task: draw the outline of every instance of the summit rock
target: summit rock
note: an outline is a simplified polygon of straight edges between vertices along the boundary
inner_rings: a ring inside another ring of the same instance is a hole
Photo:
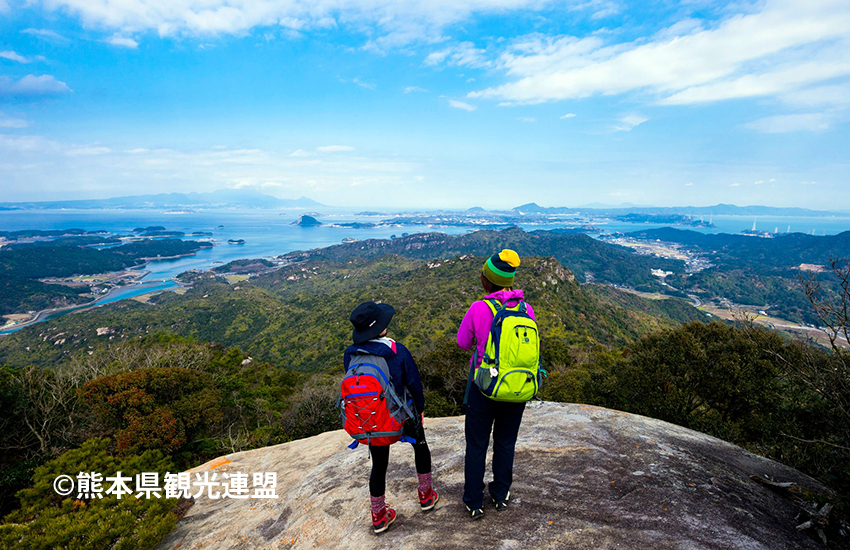
[[[806,534],[795,530],[795,504],[749,478],[754,475],[792,482],[807,490],[826,492],[818,482],[793,469],[713,437],[659,420],[592,406],[534,401],[527,406],[517,445],[511,508],[499,513],[487,505],[483,520],[471,523],[462,504],[464,440],[463,417],[426,419],[426,434],[432,451],[435,485],[442,497],[436,509],[427,515],[419,511],[412,448],[403,442],[392,446],[387,482],[387,499],[400,515],[389,531],[377,538],[371,531],[367,482],[370,466],[367,448],[347,449],[350,438],[340,430],[285,444],[226,455],[193,469],[191,473],[277,472],[277,500],[213,498],[203,495],[159,546],[158,550],[305,548],[381,548],[408,549],[430,547],[466,550],[470,548],[647,549],[717,550],[722,549],[791,550],[823,548]]]

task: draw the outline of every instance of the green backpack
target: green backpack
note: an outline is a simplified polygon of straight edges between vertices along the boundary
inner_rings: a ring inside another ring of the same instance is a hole
[[[511,307],[504,306],[495,299],[486,299],[487,303],[494,315],[483,359],[480,366],[476,368],[477,360],[477,347],[470,374],[470,378],[467,388],[467,397],[473,381],[484,395],[496,401],[515,402],[525,402],[535,398],[546,372],[539,365],[539,337],[537,324],[527,312],[527,305],[522,301]]]

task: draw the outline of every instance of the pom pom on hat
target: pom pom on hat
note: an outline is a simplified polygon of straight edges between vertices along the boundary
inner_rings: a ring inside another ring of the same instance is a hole
[[[514,251],[509,249],[503,249],[498,255],[499,259],[500,259],[515,269],[520,266],[520,258],[518,254]]]

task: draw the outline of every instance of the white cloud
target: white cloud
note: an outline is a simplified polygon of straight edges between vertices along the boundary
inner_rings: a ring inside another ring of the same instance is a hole
[[[352,83],[362,88],[374,90],[377,87],[376,84],[362,81],[358,76],[352,79],[338,78],[340,82],[345,84]]]
[[[448,57],[451,52],[451,48],[439,51],[430,53],[425,59],[423,63],[426,66],[435,66],[440,64]]]
[[[731,184],[730,187],[739,187],[741,184],[739,182],[735,182]]]
[[[754,185],[760,185],[764,183],[764,181],[762,180],[758,180],[754,182]]]
[[[694,186],[694,182],[688,182],[684,184],[686,187],[690,187]]]
[[[45,75],[37,76],[30,74],[16,81],[5,76],[0,76],[0,96],[47,96],[64,94],[72,91],[65,83],[60,81],[49,75]]]
[[[15,154],[22,153],[34,153],[38,152],[45,153],[52,153],[60,148],[59,144],[45,138],[46,137],[35,135],[27,135],[15,136],[4,134],[0,134],[0,151],[10,152]]]
[[[803,3],[790,0],[766,0],[757,11],[731,14],[708,29],[690,22],[673,35],[662,33],[647,40],[642,38],[630,43],[606,43],[599,34],[582,38],[571,36],[549,37],[534,35],[512,42],[500,56],[498,65],[514,81],[468,94],[473,98],[491,98],[520,103],[532,103],[643,91],[658,95],[661,102],[680,104],[695,103],[740,97],[774,96],[817,84],[829,79],[850,77],[850,64],[845,53],[850,44],[850,4],[843,0],[813,0]]]
[[[779,97],[780,100],[793,106],[805,108],[815,108],[829,106],[843,108],[850,106],[850,82],[845,82],[840,84],[833,84],[808,88],[785,93]]]
[[[838,62],[830,63],[815,62],[798,64],[781,70],[759,74],[750,74],[701,86],[694,86],[663,99],[661,104],[688,104],[710,102],[731,99],[779,95],[790,90],[794,90],[809,83],[821,81],[850,74],[850,62]]]
[[[298,149],[294,151],[288,156],[297,157],[307,157],[312,156],[315,154],[314,153],[306,151],[302,149]]]
[[[25,64],[31,62],[31,60],[25,57],[20,55],[13,51],[7,51],[0,51],[0,58],[3,58]]]
[[[616,125],[613,127],[613,131],[629,131],[649,120],[648,118],[640,115],[632,114],[621,117]]]
[[[568,113],[560,117],[560,119],[566,119],[573,118],[577,116],[575,113]]]
[[[800,184],[803,185],[809,186],[811,185],[815,185],[818,183],[815,181],[801,181]]]
[[[476,111],[477,107],[468,103],[452,99],[449,99],[448,102],[451,107],[467,111]]]
[[[376,84],[361,81],[358,77],[356,77],[351,81],[354,83],[359,86],[363,88],[375,90],[377,86],[376,85]]]
[[[77,147],[74,147],[65,152],[67,156],[89,156],[104,155],[112,152],[110,148],[101,146],[81,146]]]
[[[20,118],[5,116],[0,113],[0,128],[26,128],[29,124],[27,120]]]
[[[426,92],[429,90],[416,86],[409,86],[404,88],[404,93],[407,94],[417,92]]]
[[[518,121],[530,123],[532,122],[536,122],[536,118],[532,117],[517,117],[516,120]]]
[[[804,114],[794,114],[765,117],[743,125],[746,128],[754,130],[763,133],[787,133],[801,131],[813,131],[815,132],[828,130],[831,125],[831,120],[826,114],[820,113],[808,113]]]
[[[436,66],[444,63],[448,66],[466,67],[475,68],[485,68],[490,66],[494,63],[486,58],[486,50],[475,47],[474,43],[466,41],[442,50],[429,54],[423,62],[425,66]]]
[[[620,7],[614,4],[610,4],[604,8],[599,10],[595,12],[591,15],[591,19],[596,20],[605,18],[610,16],[615,15],[620,12]]]
[[[28,28],[21,31],[21,33],[29,35],[34,36],[41,39],[56,42],[66,42],[69,40],[67,38],[59,34],[54,31],[47,29],[42,29]]]
[[[115,46],[127,48],[132,49],[137,49],[139,44],[134,39],[116,34],[104,41]]]
[[[405,0],[257,0],[249,2],[242,0],[140,0],[128,1],[46,0],[44,4],[51,10],[69,12],[78,16],[86,26],[129,32],[155,31],[162,36],[190,35],[203,36],[244,33],[256,27],[279,27],[291,31],[303,32],[346,26],[369,37],[365,49],[382,51],[419,41],[434,42],[443,38],[442,28],[467,19],[474,14],[502,13],[520,9],[540,10],[555,1],[551,0],[431,0],[427,2],[413,2]]]
[[[327,153],[338,152],[348,152],[356,150],[353,146],[340,145],[331,145],[327,146],[321,146],[316,148],[316,151],[321,152]]]

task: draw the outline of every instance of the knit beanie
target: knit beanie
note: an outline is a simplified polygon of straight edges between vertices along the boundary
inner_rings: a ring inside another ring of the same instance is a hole
[[[488,258],[483,267],[483,274],[492,284],[502,287],[512,287],[516,270],[520,263],[520,259],[518,255],[515,251],[509,249],[505,249],[500,252]]]

